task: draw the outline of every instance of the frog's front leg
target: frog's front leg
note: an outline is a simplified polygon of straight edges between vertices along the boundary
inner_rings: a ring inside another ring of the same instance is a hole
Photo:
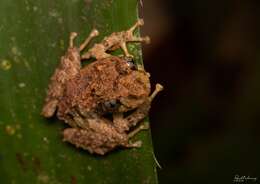
[[[129,131],[130,128],[136,126],[137,123],[144,119],[147,115],[149,111],[150,107],[150,105],[155,96],[162,90],[163,90],[163,86],[159,84],[156,84],[156,88],[154,91],[143,104],[138,107],[134,112],[126,117],[125,118],[122,112],[113,113],[113,123],[118,132],[125,132]]]
[[[153,93],[149,96],[147,101],[139,107],[131,114],[125,118],[124,119],[123,113],[114,113],[113,116],[113,122],[114,126],[118,132],[122,134],[123,133],[129,131],[130,128],[136,126],[137,123],[144,119],[147,115],[149,111],[150,107],[150,105],[155,96],[162,90],[163,90],[163,86],[159,84],[156,84],[156,88]],[[148,129],[149,128],[148,125],[141,124],[141,125],[136,128],[128,133],[127,136],[127,138],[128,140],[134,136],[139,132],[142,130]],[[133,143],[129,143],[128,141],[122,144],[122,146],[130,148],[133,147],[141,147],[142,143],[141,141],[137,141]]]
[[[154,98],[159,92],[163,90],[163,86],[159,84],[156,84],[156,87],[154,91],[142,105],[137,108],[134,112],[125,118],[125,119],[128,123],[129,128],[135,126],[136,126],[137,123],[144,119],[147,115],[150,109],[151,103]]]

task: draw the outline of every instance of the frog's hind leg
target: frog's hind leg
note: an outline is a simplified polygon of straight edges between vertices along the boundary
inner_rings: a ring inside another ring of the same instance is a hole
[[[89,127],[84,129],[80,128],[68,128],[63,131],[63,141],[69,142],[77,147],[79,147],[89,151],[90,153],[94,153],[102,155],[112,150],[116,147],[122,145],[126,145],[128,140],[126,134],[124,134],[118,133],[114,127],[104,122],[98,122],[92,121],[89,123]]]
[[[147,124],[147,126],[142,124],[142,125],[139,126],[126,135],[128,141],[122,142],[122,146],[129,148],[137,147],[135,148],[141,147],[142,143],[141,141],[137,141],[133,143],[129,143],[129,139],[136,135],[136,134],[142,130],[148,129],[149,128]],[[123,133],[129,130],[128,124],[123,117],[123,113],[114,113],[113,116],[113,120],[114,126],[118,132]]]
[[[94,29],[93,29],[89,35],[81,45],[80,44],[79,50],[82,51],[89,43],[93,38],[99,35],[99,34],[98,30]]]
[[[87,150],[91,153],[96,153],[102,155],[103,155],[108,151],[105,149],[101,149],[103,148],[99,145],[100,143],[96,140],[99,140],[98,134],[88,129],[72,128],[68,128],[63,131],[63,141],[68,142],[74,145],[78,148],[83,148],[81,149]]]
[[[53,99],[49,100],[48,98],[47,103],[46,101],[42,109],[41,114],[42,115],[47,118],[52,117],[56,111],[57,107],[58,101],[57,99]]]

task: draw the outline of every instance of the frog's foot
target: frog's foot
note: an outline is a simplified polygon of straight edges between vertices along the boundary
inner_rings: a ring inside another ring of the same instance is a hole
[[[145,42],[143,43],[149,44],[151,41],[149,36],[144,36],[146,37],[135,37],[130,41],[135,42]]]
[[[161,84],[157,83],[156,86],[155,90],[153,92],[149,97],[149,100],[152,101],[157,94],[161,91],[163,90],[163,86]]]
[[[71,32],[70,34],[69,43],[69,47],[72,48],[74,47],[74,40],[77,36],[77,33],[75,32]]]
[[[128,57],[133,57],[128,51],[126,45],[127,42],[143,42],[148,44],[149,42],[150,44],[150,38],[148,36],[142,37],[138,37],[134,36],[134,32],[136,28],[141,26],[145,24],[144,23],[143,19],[138,19],[137,21],[131,28],[124,32],[122,33],[126,36],[124,36],[124,40],[122,40],[122,41],[119,45],[122,50],[123,50],[124,54]]]
[[[136,128],[127,135],[128,139],[132,138],[134,136],[138,133],[143,130],[145,130],[149,129],[149,125],[147,124],[142,124]],[[139,140],[133,143],[131,143],[131,142],[124,145],[125,147],[130,148],[138,148],[142,146],[142,142],[143,141]]]
[[[143,130],[145,130],[149,129],[149,125],[146,123],[147,124],[142,124],[133,130],[129,133],[128,133],[127,137],[128,135],[128,139],[132,138],[133,137],[138,133]]]
[[[142,19],[138,19],[136,23],[130,28],[129,29],[128,31],[131,32],[133,32],[136,28],[144,25],[144,20]]]
[[[138,19],[136,23],[129,29],[126,31],[127,39],[128,42],[144,42],[148,44],[150,43],[150,38],[148,36],[142,37],[138,37],[134,36],[134,32],[136,28],[144,25],[144,23],[143,19]]]
[[[89,35],[81,45],[80,44],[79,50],[82,51],[89,43],[93,38],[99,35],[99,34],[98,30],[94,29],[93,29]]]
[[[128,148],[140,148],[142,146],[142,142],[143,141],[139,140],[133,143],[129,143],[125,145],[124,146]]]
[[[126,45],[126,42],[122,42],[120,45],[120,47],[123,51],[126,57],[130,58],[134,58],[134,56],[129,53]]]

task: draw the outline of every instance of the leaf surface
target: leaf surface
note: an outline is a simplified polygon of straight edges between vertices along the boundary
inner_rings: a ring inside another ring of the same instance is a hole
[[[139,149],[119,149],[105,156],[96,156],[63,142],[61,134],[66,125],[56,118],[48,119],[42,118],[40,114],[50,77],[59,63],[60,58],[67,50],[69,33],[73,31],[78,32],[77,44],[81,43],[89,33],[93,27],[97,28],[101,34],[93,43],[99,41],[105,36],[113,32],[124,30],[131,26],[137,20],[137,0],[10,0],[0,0],[0,7],[0,108],[0,183],[11,184],[49,183],[53,184],[66,183],[76,184],[81,183],[99,184],[131,183],[135,184],[146,183],[157,183],[157,179],[152,147],[150,132],[144,131],[136,136],[136,140],[141,139],[144,145]],[[140,45],[129,45],[130,52],[138,58],[138,62],[141,62],[141,54]]]

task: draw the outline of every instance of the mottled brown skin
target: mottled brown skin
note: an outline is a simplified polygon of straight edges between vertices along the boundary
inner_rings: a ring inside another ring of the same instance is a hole
[[[93,113],[100,115],[107,113],[107,111],[116,112],[125,112],[133,109],[141,105],[150,94],[150,89],[149,74],[143,71],[132,70],[128,65],[126,61],[118,57],[111,57],[93,62],[86,67],[80,70],[79,74],[74,78],[66,83],[64,94],[58,106],[58,118],[66,120],[66,115],[74,108],[73,112],[80,112],[81,115],[86,116],[93,116]],[[118,101],[119,106],[115,109],[106,109],[104,103],[111,101]]]
[[[148,36],[144,37],[137,37],[133,34],[135,29],[139,26],[140,26],[144,25],[144,21],[140,18],[131,28],[125,31],[112,33],[110,36],[104,38],[101,43],[96,44],[88,51],[82,55],[83,60],[84,59],[88,59],[92,57],[96,58],[98,60],[107,57],[112,56],[105,52],[107,51],[111,51],[120,48],[122,49],[126,57],[134,57],[128,52],[126,44],[128,42],[141,42],[150,43],[150,39]]]
[[[137,38],[133,36],[134,29],[138,26],[143,25],[143,20],[138,20],[136,24],[128,30],[112,34],[104,39],[101,43],[95,45],[89,51],[82,55],[80,53],[86,46],[92,38],[98,35],[97,30],[93,30],[88,38],[78,48],[73,45],[73,41],[77,33],[72,33],[70,37],[70,46],[65,56],[62,57],[59,67],[55,71],[51,79],[46,99],[42,111],[43,117],[51,117],[56,113],[58,118],[69,124],[73,128],[68,128],[63,131],[64,140],[73,144],[90,152],[102,155],[110,151],[119,146],[126,147],[140,147],[142,142],[129,143],[129,139],[141,130],[148,128],[142,125],[129,132],[130,128],[136,126],[148,113],[152,99],[163,87],[157,83],[155,92],[150,96],[150,87],[149,74],[142,69],[135,70],[130,67],[126,59],[110,55],[105,52],[121,47],[127,57],[131,56],[128,52],[125,46],[126,42],[135,41],[147,41],[149,37],[143,38]],[[91,57],[98,59],[90,64],[82,68],[81,61]],[[131,114],[125,117],[124,113],[133,110]],[[106,117],[110,113],[112,117]]]

